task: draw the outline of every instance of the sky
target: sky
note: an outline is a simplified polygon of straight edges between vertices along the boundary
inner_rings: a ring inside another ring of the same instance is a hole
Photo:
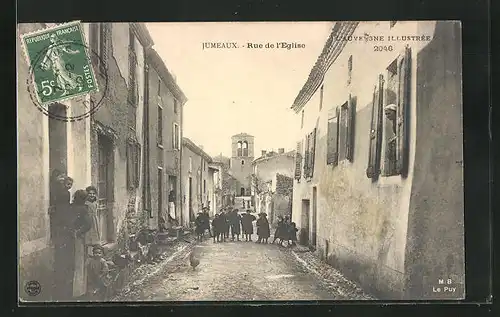
[[[203,148],[208,154],[215,156],[220,154],[231,156],[231,136],[243,132],[255,136],[255,157],[259,156],[260,150],[295,149],[296,135],[299,131],[300,116],[290,109],[296,96],[304,84],[331,31],[333,22],[251,22],[245,23],[235,22],[217,23],[147,23],[146,25],[155,43],[153,47],[160,55],[171,73],[176,77],[177,83],[188,99],[184,107],[184,135]],[[203,48],[202,44],[208,42],[235,42],[238,48]],[[283,42],[304,44],[305,48],[286,49],[276,47],[276,42]],[[264,48],[248,48],[247,43],[262,44]],[[266,43],[273,43],[276,48],[265,48]]]

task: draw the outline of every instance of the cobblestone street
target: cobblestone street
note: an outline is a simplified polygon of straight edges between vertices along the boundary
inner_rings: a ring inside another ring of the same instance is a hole
[[[294,251],[269,244],[258,244],[254,242],[236,242],[214,243],[210,238],[198,244],[183,242],[158,265],[141,268],[137,276],[115,301],[225,301],[266,300],[351,300],[374,299],[366,294],[353,283],[345,279],[338,271],[316,259],[310,252]],[[188,256],[192,249],[200,260],[199,266],[194,270],[190,267]]]

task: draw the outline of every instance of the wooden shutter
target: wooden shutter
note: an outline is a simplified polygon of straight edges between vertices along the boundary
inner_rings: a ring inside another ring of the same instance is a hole
[[[370,131],[369,138],[369,151],[368,166],[366,172],[368,178],[376,179],[380,172],[380,157],[382,134],[382,112],[383,94],[382,96],[384,82],[383,75],[379,75],[379,79],[374,91],[373,97],[372,110]]]
[[[134,160],[133,155],[134,157],[134,152],[131,141],[128,141],[126,147],[126,158],[127,166],[126,164],[127,184],[127,188],[129,189],[134,187],[134,177],[133,177],[135,169],[134,168]]]
[[[328,123],[327,142],[327,164],[329,165],[338,166],[338,131],[339,133],[338,124],[338,107],[335,110],[335,117],[331,118]]]
[[[310,158],[311,156],[310,163],[310,177],[313,177],[314,172],[315,158],[315,153],[316,147],[315,149],[316,141],[316,133],[317,129],[315,127],[311,133],[311,151]]]
[[[302,142],[297,142],[297,145],[295,157],[295,179],[300,180],[301,176],[302,166],[302,153],[301,155]]]
[[[305,148],[305,153],[304,158],[305,156],[304,163],[304,176],[305,178],[309,177],[309,166],[310,148],[310,142],[309,133],[306,137]]]
[[[100,59],[99,68],[101,72],[106,72],[107,68],[109,53],[109,46],[110,38],[109,40],[110,35],[109,30],[109,23],[100,23]]]
[[[409,139],[410,117],[409,119],[410,111],[410,98],[411,88],[410,84],[411,74],[411,49],[408,45],[398,62],[399,84],[398,98],[397,119],[397,144],[396,148],[397,154],[397,172],[406,178],[408,172],[409,156]]]
[[[134,163],[135,171],[134,175],[135,181],[134,183],[137,188],[139,185],[140,175],[140,171],[141,145],[138,143],[135,144]]]
[[[354,157],[355,130],[356,105],[355,101],[351,95],[349,95],[348,105],[347,128],[347,149],[346,158],[350,161],[352,162]]]
[[[94,63],[99,63],[99,58],[98,60],[99,52],[99,24],[97,23],[90,23],[89,27],[89,31],[90,35],[89,38],[90,41],[91,57]]]

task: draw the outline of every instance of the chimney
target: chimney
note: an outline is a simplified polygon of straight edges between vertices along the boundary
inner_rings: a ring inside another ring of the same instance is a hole
[[[266,150],[262,150],[261,152],[261,156],[264,156],[262,157],[266,156],[267,152]]]
[[[279,148],[278,150],[278,154],[284,154],[284,148]]]

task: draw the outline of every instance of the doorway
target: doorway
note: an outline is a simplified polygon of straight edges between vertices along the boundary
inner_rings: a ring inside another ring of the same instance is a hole
[[[311,245],[315,247],[316,247],[316,243],[317,229],[317,187],[313,187],[313,206],[311,221],[312,221],[311,228]]]
[[[157,210],[158,216],[158,224],[160,224],[160,219],[163,218],[164,213],[163,212],[163,169],[159,167],[158,168],[158,173],[157,171],[158,177],[158,207],[158,212]],[[168,219],[163,219],[163,222],[164,220],[166,225]]]
[[[98,135],[98,178],[97,182],[98,198],[98,212],[99,226],[101,234],[101,242],[105,243],[113,241],[113,234],[112,230],[113,226],[112,212],[113,194],[113,182],[114,178],[113,167],[113,145],[110,139],[102,135]]]
[[[49,193],[50,201],[49,203],[51,207],[55,204],[56,188],[57,184],[54,180],[55,176],[60,173],[67,174],[67,124],[66,122],[49,117],[49,124],[48,122],[49,129],[48,133],[49,135],[49,160],[50,182]],[[49,114],[56,116],[66,117],[66,107],[61,104],[53,104],[48,107]],[[53,235],[53,231],[55,227],[52,217],[50,217],[49,224],[52,238]]]
[[[169,175],[169,190],[168,194],[169,210],[169,214],[172,218],[177,219],[177,215],[176,208],[177,210],[176,203],[177,197],[176,193],[177,185],[177,180],[176,176]]]
[[[189,177],[188,182],[188,203],[189,219],[190,223],[194,221],[194,215],[192,205],[192,177]]]
[[[300,240],[300,244],[305,245],[309,245],[309,221],[310,201],[307,199],[303,199],[302,202],[301,219]]]

